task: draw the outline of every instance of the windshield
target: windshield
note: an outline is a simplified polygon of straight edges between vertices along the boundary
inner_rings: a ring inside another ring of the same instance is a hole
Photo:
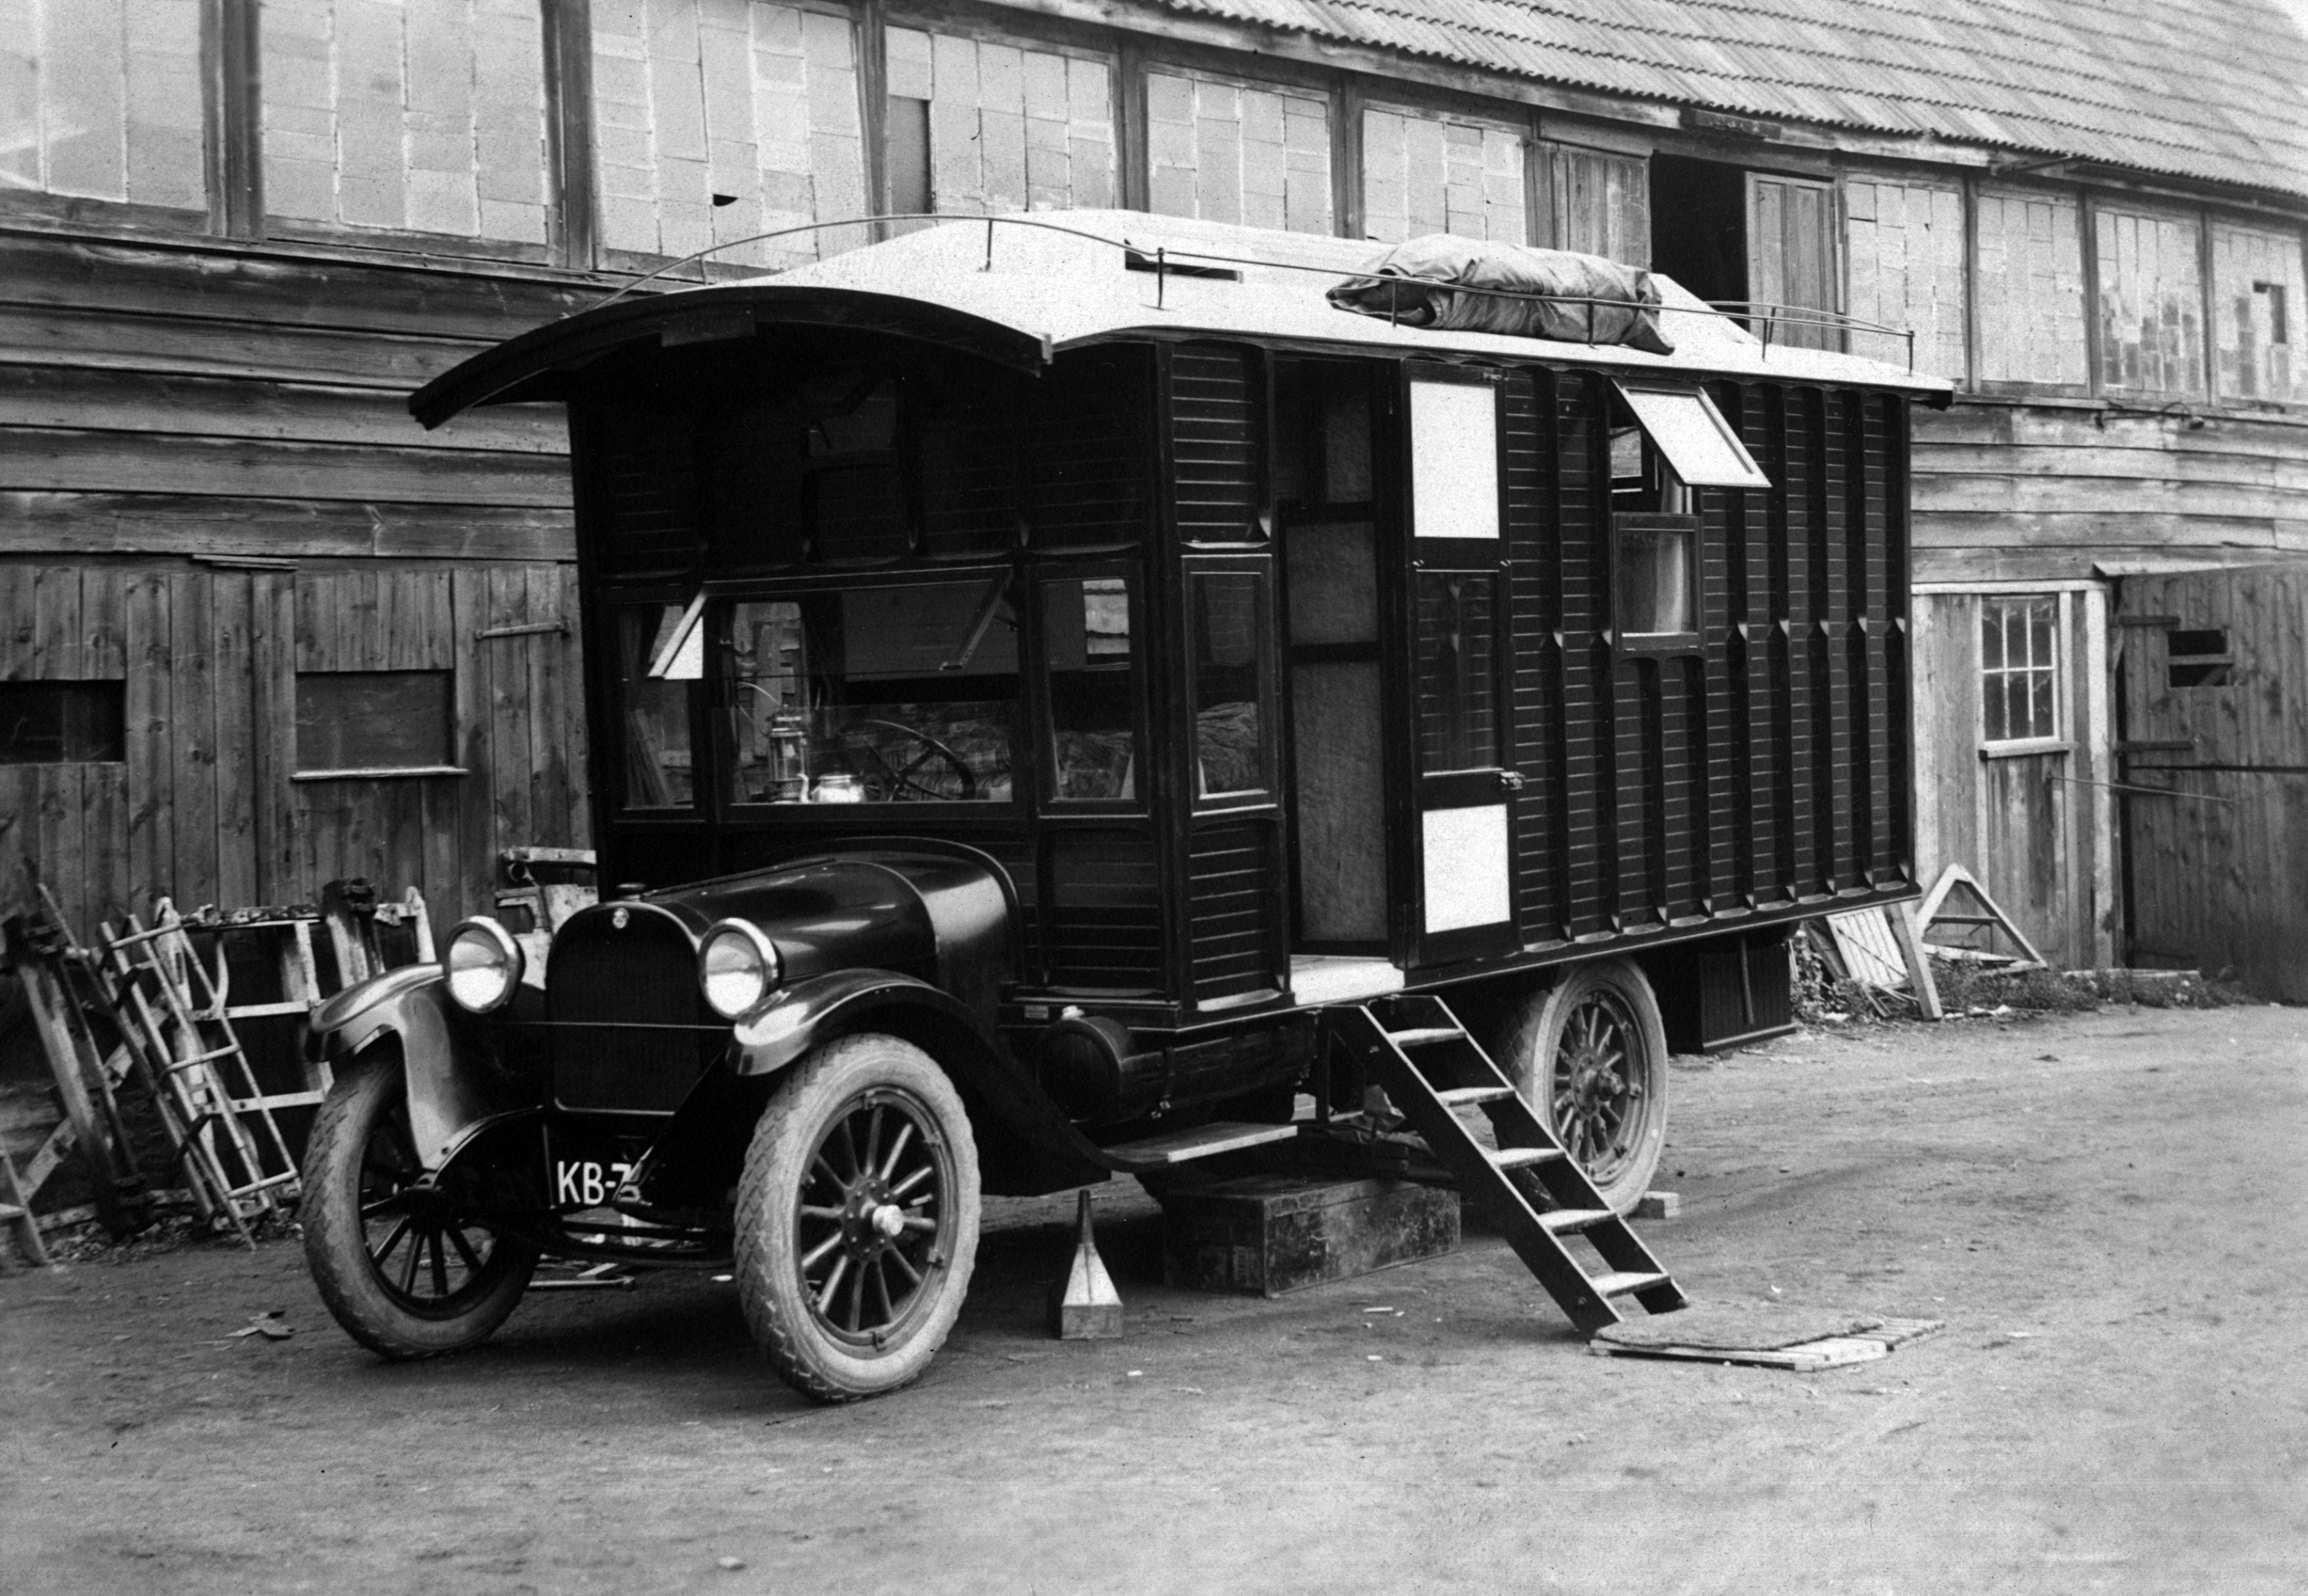
[[[727,711],[733,752],[727,798],[745,804],[1007,801],[1012,793],[1012,734],[1019,692],[1017,621],[1007,573],[954,580],[831,591],[732,605],[728,651],[733,686]]]

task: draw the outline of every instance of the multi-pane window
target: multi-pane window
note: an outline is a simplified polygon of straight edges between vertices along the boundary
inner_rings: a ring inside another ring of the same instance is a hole
[[[2219,397],[2285,402],[2308,401],[2308,363],[2295,352],[2295,324],[2304,292],[2302,239],[2297,232],[2242,227],[2221,222],[2212,227],[2213,324],[2217,391]]]
[[[950,34],[936,34],[894,27],[888,30],[884,154],[891,212],[992,213],[1031,210],[1107,207],[1115,203],[1116,172],[1109,66],[1103,61]]]
[[[0,188],[196,211],[206,206],[201,44],[204,0],[16,0],[0,10]]]
[[[1964,205],[1960,188],[1947,185],[1854,176],[1844,185],[1847,309],[1854,319],[1913,332],[1914,370],[1961,381],[1966,375],[1966,309]],[[1853,331],[1850,352],[1903,366],[1908,362],[1908,341],[1903,337]]]
[[[541,246],[547,239],[547,134],[542,24],[538,0],[264,0],[262,15],[264,194],[269,214],[293,223],[418,232]]]
[[[1329,101],[1315,93],[1155,72],[1148,75],[1146,100],[1150,207],[1155,213],[1326,235],[1333,230],[1330,158]]]
[[[1529,223],[1525,185],[1525,140],[1512,129],[1375,107],[1365,109],[1362,129],[1365,230],[1372,238],[1391,243],[1435,232],[1518,244],[1527,241]]]
[[[1976,203],[1978,377],[1981,381],[2081,389],[2088,381],[2080,208],[2074,196],[2046,191],[2001,190],[1981,187]]]
[[[2195,217],[2126,210],[2103,204],[2095,208],[2094,225],[2098,290],[2098,377],[2102,391],[2200,395],[2204,389],[2204,339],[2200,226]]]
[[[593,121],[600,203],[599,234],[605,248],[656,255],[682,256],[726,240],[734,245],[714,257],[724,264],[781,267],[803,263],[867,242],[866,228],[824,229],[736,246],[735,239],[858,216],[867,211],[857,61],[850,19],[839,12],[775,4],[717,4],[706,0],[655,0],[650,4],[593,6]]]
[[[1985,599],[1981,609],[1981,680],[1984,741],[1992,744],[2054,739],[2059,736],[2058,647],[2058,599],[2045,596]]]

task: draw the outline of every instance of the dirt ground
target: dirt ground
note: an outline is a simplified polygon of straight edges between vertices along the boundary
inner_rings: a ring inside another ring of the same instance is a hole
[[[2308,1574],[2308,1010],[2266,1007],[2170,1013],[2125,1007],[2066,1018],[1804,1034],[1722,1060],[1677,1060],[1673,1136],[1663,1176],[1684,1212],[1645,1230],[1693,1296],[1945,1318],[1946,1332],[1875,1363],[1811,1375],[1589,1357],[1495,1237],[1474,1227],[1458,1255],[1269,1302],[1191,1295],[1159,1285],[1158,1212],[1132,1185],[1102,1196],[1101,1244],[1131,1310],[1124,1342],[1059,1345],[1039,1334],[1039,1296],[1065,1254],[1061,1201],[993,1203],[975,1291],[952,1342],[917,1388],[848,1410],[805,1406],[756,1363],[728,1285],[660,1275],[629,1291],[534,1294],[486,1349],[438,1363],[387,1367],[360,1351],[325,1317],[289,1242],[250,1253],[215,1244],[0,1281],[0,1584],[12,1592],[2299,1592]],[[297,1333],[279,1342],[228,1333],[275,1307]]]

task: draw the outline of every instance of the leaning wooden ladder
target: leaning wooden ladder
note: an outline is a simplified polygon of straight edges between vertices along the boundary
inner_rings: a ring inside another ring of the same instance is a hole
[[[228,982],[204,964],[173,906],[162,899],[149,929],[132,915],[120,930],[108,924],[101,930],[102,959],[116,1011],[146,1057],[203,1205],[250,1241],[249,1221],[275,1212],[297,1194],[299,1174],[271,1111],[291,1101],[263,1095],[239,1040],[226,1002]]]
[[[1608,1208],[1586,1174],[1440,997],[1409,995],[1322,1010],[1327,1033],[1361,1063],[1369,1079],[1385,1091],[1440,1163],[1456,1178],[1580,1331],[1589,1333],[1622,1320],[1618,1301],[1631,1298],[1650,1314],[1670,1313],[1687,1305],[1684,1293],[1624,1220]],[[1497,1145],[1486,1148],[1459,1113],[1477,1107],[1489,1118]],[[1567,1244],[1576,1237],[1593,1249],[1604,1268],[1590,1272]]]

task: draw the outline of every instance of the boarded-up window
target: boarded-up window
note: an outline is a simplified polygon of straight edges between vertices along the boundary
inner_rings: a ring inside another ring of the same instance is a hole
[[[608,249],[676,256],[763,232],[866,213],[856,51],[848,17],[796,6],[719,0],[650,0],[650,4],[597,4],[593,9],[593,108],[602,243]],[[715,262],[737,267],[789,266],[864,244],[867,229],[853,228],[802,232],[719,252]]]
[[[1962,194],[1951,186],[1854,177],[1846,184],[1847,309],[1855,319],[1913,332],[1915,370],[1960,381],[1967,375],[1965,345],[1965,246]],[[1851,352],[1898,364],[1908,362],[1907,340],[1854,331]]]
[[[1529,241],[1525,179],[1525,140],[1512,129],[1374,108],[1364,112],[1363,140],[1365,229],[1369,237],[1390,243],[1434,232],[1519,244]]]
[[[1031,210],[1108,207],[1115,201],[1115,165],[1110,70],[1104,61],[893,27],[887,31],[887,92],[891,105],[886,151],[893,211],[907,194],[926,194],[923,210],[972,214]],[[926,112],[926,141],[911,135]]]
[[[547,140],[542,30],[538,0],[265,0],[261,18],[264,192],[268,213],[290,221],[424,233],[542,246],[547,237]]]
[[[1597,254],[1629,264],[1649,267],[1651,258],[1651,227],[1648,164],[1644,157],[1606,152],[1565,145],[1547,145],[1552,236],[1554,247]]]
[[[2088,381],[2080,207],[2075,198],[2063,194],[1982,188],[1976,210],[1979,380],[2080,389]]]
[[[2095,208],[2094,230],[2098,292],[2098,375],[2102,391],[2192,394],[2204,391],[2204,361],[2200,231],[2194,217],[2131,211],[2102,205]]]
[[[0,187],[182,209],[204,209],[203,116],[200,54],[201,0],[0,0]]]
[[[452,672],[429,670],[299,672],[296,679],[296,753],[298,773],[439,771],[452,765],[454,722]]]
[[[2216,222],[2212,230],[2213,306],[2219,397],[2289,402],[2308,401],[2308,364],[2296,352],[2304,294],[2302,237],[2297,232],[2265,230]]]
[[[1330,163],[1329,102],[1298,91],[1152,73],[1147,82],[1150,204],[1153,212],[1313,233],[1330,233],[1333,226]]]
[[[1830,184],[1753,173],[1747,175],[1749,298],[1760,306],[1777,307],[1782,319],[1755,326],[1775,343],[1821,349],[1840,348],[1840,330],[1820,315],[1838,311],[1833,236],[1834,191]]]

